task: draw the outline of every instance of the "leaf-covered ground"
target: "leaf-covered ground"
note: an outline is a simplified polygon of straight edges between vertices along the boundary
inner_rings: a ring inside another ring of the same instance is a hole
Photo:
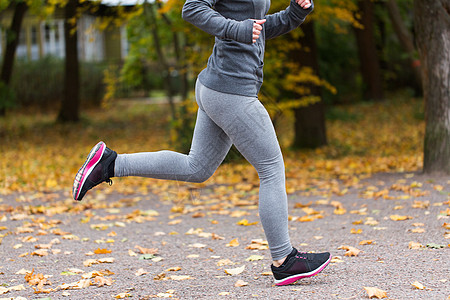
[[[127,297],[146,299],[158,297],[188,298],[354,299],[385,296],[391,299],[445,299],[450,296],[450,264],[449,260],[450,224],[449,178],[421,176],[423,123],[420,119],[420,102],[412,100],[388,104],[366,104],[330,110],[328,125],[329,146],[315,151],[293,152],[286,147],[291,136],[289,114],[279,123],[278,132],[285,150],[292,243],[302,251],[331,251],[334,261],[319,275],[286,287],[274,287],[270,271],[270,257],[259,220],[257,208],[258,178],[251,166],[244,162],[222,165],[210,180],[202,184],[195,184],[134,178],[116,179],[112,188],[105,185],[89,193],[82,202],[73,202],[70,194],[73,177],[93,144],[101,139],[118,152],[152,151],[168,148],[166,125],[167,110],[164,106],[118,103],[107,112],[89,111],[80,125],[53,125],[53,115],[19,114],[0,121],[1,152],[0,197],[0,250],[3,260],[0,264],[0,298],[31,299],[47,298],[54,299],[109,299]]]

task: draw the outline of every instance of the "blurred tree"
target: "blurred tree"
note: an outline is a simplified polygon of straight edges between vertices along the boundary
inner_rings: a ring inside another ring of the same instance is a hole
[[[79,93],[80,87],[79,80],[79,70],[78,49],[77,42],[78,38],[77,29],[77,8],[79,4],[79,0],[68,0],[65,9],[64,37],[65,41],[65,76],[64,91],[58,117],[58,121],[63,122],[75,122],[79,121],[79,112],[80,100]]]
[[[295,118],[294,127],[295,132],[293,144],[294,148],[316,148],[327,144],[325,120],[325,106],[322,100],[306,106],[297,107],[293,109]],[[313,19],[303,23],[302,28],[303,33],[297,41],[301,46],[300,51],[294,51],[291,54],[292,59],[297,62],[300,67],[312,69],[316,76],[320,77],[316,39]],[[311,96],[322,99],[321,89],[320,86],[311,82],[306,82],[302,84],[308,89],[307,93]]]
[[[385,2],[388,10],[389,16],[395,33],[404,51],[407,53],[410,66],[414,75],[417,87],[421,88],[422,82],[421,74],[420,61],[416,57],[416,51],[411,33],[409,31],[405,25],[403,20],[396,0],[388,0]]]
[[[384,96],[382,76],[379,59],[374,34],[374,5],[373,0],[358,0],[357,2],[359,9],[357,14],[357,18],[363,26],[354,28],[357,43],[360,62],[361,73],[364,85],[364,91],[363,95],[365,100],[382,100]]]
[[[436,172],[450,175],[450,1],[446,0],[415,0],[414,5],[416,38],[423,67],[423,84],[425,103],[425,110],[426,128],[424,146],[424,173],[431,173]]]
[[[6,30],[6,47],[4,55],[3,60],[0,77],[0,89],[5,91],[1,91],[0,108],[0,116],[4,116],[7,108],[13,104],[12,102],[13,100],[11,96],[6,96],[11,94],[8,90],[10,89],[9,85],[12,74],[15,57],[16,49],[18,45],[21,29],[23,19],[26,12],[29,6],[23,1],[17,0],[19,1],[11,1],[10,5],[14,10],[14,12],[10,27]],[[6,4],[4,7],[5,8],[9,6]],[[8,3],[6,0],[3,4]]]

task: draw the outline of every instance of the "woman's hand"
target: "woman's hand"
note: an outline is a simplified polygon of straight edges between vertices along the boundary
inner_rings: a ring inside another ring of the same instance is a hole
[[[296,0],[296,3],[302,7],[303,9],[307,9],[311,7],[311,1],[309,0]]]
[[[263,29],[262,24],[266,22],[266,19],[261,19],[263,20],[252,20],[254,21],[253,26],[253,43],[257,42],[256,41],[259,37],[262,30]]]

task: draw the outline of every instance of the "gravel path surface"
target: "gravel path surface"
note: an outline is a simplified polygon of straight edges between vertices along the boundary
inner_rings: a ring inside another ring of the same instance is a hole
[[[375,287],[387,292],[387,299],[450,299],[450,229],[444,228],[444,223],[450,223],[450,177],[428,177],[418,174],[378,174],[362,181],[357,188],[351,187],[341,196],[333,194],[329,198],[312,194],[290,194],[291,238],[294,246],[303,251],[330,251],[334,257],[333,261],[322,273],[289,286],[275,287],[269,271],[271,262],[268,250],[253,250],[245,249],[256,239],[265,239],[260,223],[246,226],[236,224],[244,218],[250,223],[259,221],[256,205],[238,206],[220,205],[212,191],[206,188],[200,191],[203,198],[212,200],[185,204],[184,211],[176,212],[173,202],[161,201],[156,195],[122,195],[114,192],[114,187],[93,192],[80,203],[72,201],[68,192],[37,194],[14,194],[0,197],[0,251],[2,259],[0,263],[0,299],[111,299],[115,296],[127,295],[133,299],[148,299],[160,297],[169,297],[183,299],[369,299],[364,287]],[[87,272],[108,270],[115,274],[103,276],[113,284],[99,287],[94,284],[80,289],[63,289],[61,285],[81,281],[83,273],[76,274],[72,267]],[[22,269],[49,276],[50,285],[43,285],[42,289],[53,289],[48,293],[35,293],[22,274],[16,274]],[[137,246],[157,249],[156,259],[144,259]],[[102,263],[85,266],[87,259],[98,259],[114,257],[113,263]],[[346,251],[339,246],[352,246],[362,251],[357,256],[345,256]],[[227,275],[224,269],[232,269],[245,266],[242,274]],[[110,250],[107,254],[85,255],[99,248]],[[39,246],[47,248],[48,255],[40,256],[35,252]],[[409,242],[420,243],[423,247],[409,250]],[[411,284],[417,281],[425,286],[421,291]],[[240,244],[235,247],[226,247],[235,238]],[[335,214],[338,207],[346,208],[344,214]],[[307,214],[313,221],[299,222]],[[439,249],[430,248],[432,243],[445,246]],[[372,240],[371,244],[359,245],[362,240]],[[236,287],[238,280],[244,281],[247,285]],[[402,222],[391,219],[406,217]],[[309,205],[305,210],[298,203]],[[149,273],[136,276],[137,271]]]

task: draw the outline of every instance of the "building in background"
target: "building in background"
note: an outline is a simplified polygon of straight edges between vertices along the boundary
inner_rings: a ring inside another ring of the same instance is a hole
[[[104,30],[99,30],[95,23],[99,21],[99,17],[108,10],[109,6],[101,5],[95,14],[87,12],[83,13],[78,21],[78,39],[79,57],[81,61],[99,62],[103,61],[114,62],[120,62],[126,57],[128,50],[128,45],[125,25],[118,27],[113,25]],[[64,9],[56,9],[55,14],[47,19],[43,20],[33,15],[28,11],[24,18],[21,31],[19,44],[17,50],[16,55],[17,59],[36,60],[49,55],[61,58],[65,57],[64,26]],[[13,11],[8,9],[0,14],[0,55],[3,55],[6,45],[6,37],[5,30],[10,26]]]

